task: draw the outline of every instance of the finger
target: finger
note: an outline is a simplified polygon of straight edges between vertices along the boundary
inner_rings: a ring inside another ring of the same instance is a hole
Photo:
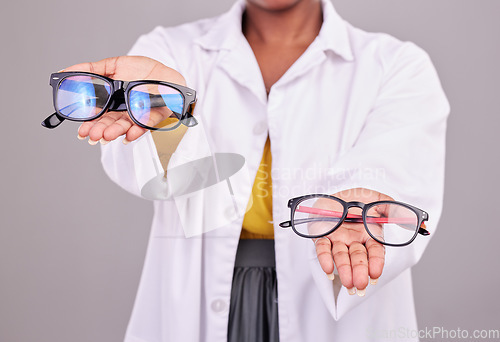
[[[333,273],[334,267],[332,252],[331,247],[332,247],[331,242],[328,238],[320,238],[315,241],[316,252],[318,260],[323,270],[330,278]]]
[[[92,120],[94,121],[88,121],[81,124],[78,130],[78,135],[83,138],[87,137],[89,134],[91,128],[96,124],[97,120]]]
[[[97,124],[102,124],[104,123],[106,127],[110,126],[120,118],[122,117],[122,114],[117,112],[108,112],[101,117],[97,119],[90,121],[85,122],[81,124],[78,130],[78,135],[83,138],[89,136],[90,132]],[[93,138],[97,138],[98,134],[95,133],[104,127],[100,125],[100,128],[96,129]],[[89,138],[93,140],[92,137]]]
[[[350,257],[348,251],[348,247],[344,243],[340,242],[335,242],[334,240],[333,244],[332,251],[334,262],[337,268],[342,285],[348,289],[352,289],[354,287],[353,283],[351,263]]]
[[[90,130],[89,134],[89,138],[94,141],[98,141],[102,138],[108,141],[116,139],[117,137],[126,133],[128,129],[132,126],[132,123],[125,119],[121,118],[112,123],[113,124],[102,122],[97,122]],[[112,129],[113,134],[108,135],[107,134],[105,138],[105,132]]]
[[[353,284],[357,289],[358,294],[361,294],[360,290],[364,290],[368,284],[368,264],[367,251],[364,245],[358,242],[353,242],[349,247],[349,253],[351,262],[353,278]]]
[[[118,137],[123,135],[127,133],[132,126],[133,128],[133,124],[128,117],[121,117],[113,123],[112,124],[107,126],[103,132],[103,136],[104,140],[109,141],[117,139]]]
[[[381,244],[370,238],[365,244],[367,248],[368,255],[369,275],[372,280],[376,281],[381,275],[384,267],[385,261],[385,247]]]
[[[145,133],[147,132],[147,129],[141,127],[136,125],[134,125],[127,131],[126,135],[126,139],[129,141],[133,141],[137,139]]]
[[[145,133],[147,129],[134,125],[129,118],[129,117],[120,112],[109,112],[99,119],[92,121],[83,123],[78,130],[78,135],[83,138],[89,136],[90,140],[97,142],[102,138],[106,141],[111,141],[116,139],[120,136],[127,134],[127,141],[133,141],[137,139]]]
[[[89,131],[89,138],[94,141],[97,141],[104,137],[104,131],[115,124],[122,119],[123,115],[121,112],[109,112],[104,115],[96,121]],[[132,125],[130,123],[127,127],[126,121],[121,129],[123,132],[121,133],[122,135],[125,131],[122,130],[127,129]],[[112,138],[108,140],[113,140]]]
[[[101,137],[108,140],[108,141],[116,139],[119,136],[124,134],[129,128],[132,124],[125,112],[108,112],[101,117],[94,125],[91,130],[91,138],[97,138]],[[116,135],[111,134],[109,133],[113,133],[113,130],[117,130]],[[112,126],[114,129],[109,130]],[[123,122],[119,120],[124,120]],[[107,130],[109,132],[106,134]],[[115,127],[113,126],[117,124]]]

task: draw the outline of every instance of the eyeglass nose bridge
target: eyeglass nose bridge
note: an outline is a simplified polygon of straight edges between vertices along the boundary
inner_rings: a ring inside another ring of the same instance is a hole
[[[113,80],[113,92],[111,95],[111,101],[109,105],[109,110],[114,111],[126,111],[127,109],[126,105],[125,100],[124,92],[129,82],[125,81],[117,80]]]
[[[347,210],[351,208],[352,207],[357,207],[361,209],[365,209],[363,208],[367,205],[366,204],[362,202],[353,201],[351,202],[347,202],[346,204],[346,208]]]
[[[124,90],[127,86],[129,82],[120,80],[113,80],[113,87],[115,92],[119,90]]]

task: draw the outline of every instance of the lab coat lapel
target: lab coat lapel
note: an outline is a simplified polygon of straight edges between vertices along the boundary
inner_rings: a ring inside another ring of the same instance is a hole
[[[221,60],[218,66],[220,69],[227,73],[230,78],[231,78],[241,86],[249,90],[263,103],[267,102],[265,88],[261,72],[256,59],[250,46],[244,37],[242,39],[233,50],[229,51]]]
[[[229,11],[217,19],[216,23],[202,36],[193,42],[209,53],[214,52],[218,54],[214,67],[219,70],[225,73],[237,83],[243,87],[248,89],[261,101],[265,103],[266,99],[266,95],[265,88],[259,66],[251,48],[242,32],[242,17],[245,6],[244,0],[240,0],[235,3]]]
[[[295,62],[280,79],[276,82],[275,86],[285,85],[286,84],[292,82],[298,78],[306,74],[311,70],[319,65],[325,61],[326,57],[324,51],[320,48],[318,40],[314,40],[311,44],[307,49]]]

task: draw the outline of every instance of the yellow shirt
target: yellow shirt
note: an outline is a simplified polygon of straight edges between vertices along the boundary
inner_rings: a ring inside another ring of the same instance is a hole
[[[247,211],[244,217],[240,239],[274,239],[274,235],[272,209],[272,185],[271,170],[272,160],[269,137],[268,136],[265,146],[262,158],[252,189],[251,199],[248,204]]]

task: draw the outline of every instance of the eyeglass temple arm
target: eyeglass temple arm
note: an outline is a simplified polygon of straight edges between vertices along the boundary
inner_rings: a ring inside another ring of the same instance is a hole
[[[322,215],[334,218],[341,218],[343,213],[336,211],[327,210],[318,208],[314,208],[302,206],[299,206],[295,211],[313,214]],[[402,225],[408,224],[413,222],[413,218],[403,218],[405,217],[398,218],[376,217],[367,217],[367,223],[394,223],[406,228]],[[351,214],[347,214],[345,222],[352,222],[363,223],[362,215]],[[419,228],[418,233],[425,236],[430,235],[430,234],[426,228],[425,223],[426,222],[422,222]],[[286,221],[279,224],[281,228],[286,228],[291,227],[291,221]],[[301,224],[302,223],[317,221],[310,218],[301,220]],[[325,221],[327,218],[321,218],[319,219]],[[328,219],[329,222],[332,219]]]
[[[172,111],[172,112],[181,122],[183,124],[188,127],[192,127],[198,124],[197,120],[192,116],[192,114],[196,105],[197,100],[195,99],[189,106],[186,112],[186,115],[183,119],[181,113],[176,113],[178,112]],[[167,107],[164,99],[162,95],[158,95],[150,95],[150,104],[151,108]],[[123,100],[115,105],[112,104],[110,110],[121,111],[125,111],[126,107],[124,102],[122,103]],[[139,93],[147,94],[143,92]]]
[[[338,223],[339,218],[329,218],[329,219],[322,217],[324,218],[313,218],[301,219],[295,220],[295,223],[299,223],[299,224],[312,222],[317,221],[337,221]],[[427,229],[423,228],[426,224],[422,224],[419,228],[418,233],[425,236],[430,235],[430,234]],[[292,225],[290,220],[279,223],[280,228],[290,228]],[[346,219],[347,222],[357,222],[361,223],[362,221],[363,220],[357,219],[352,219],[350,220]]]
[[[59,115],[55,112],[40,123],[42,126],[49,129],[53,129],[59,126],[65,119]],[[191,114],[196,104],[196,99],[190,105],[185,118],[180,121],[188,127],[192,127],[198,124],[197,120]],[[126,111],[125,103],[116,106],[113,110],[118,111]],[[156,108],[157,107],[165,106],[164,101],[161,106],[160,104],[161,103],[157,102],[153,104]],[[180,118],[180,113],[172,112],[179,118]]]
[[[122,89],[120,89],[111,94],[112,98],[111,102],[109,106],[109,110],[116,111],[126,111],[127,109],[125,103]],[[165,106],[165,101],[161,94],[150,94],[142,91],[134,90],[137,93],[143,94],[142,96],[148,95],[151,102],[150,103],[151,107],[156,108]],[[104,85],[100,84],[92,84],[95,94],[95,99],[107,100],[110,95],[108,87]],[[69,92],[78,93],[78,84],[84,83],[84,82],[66,79],[59,87],[59,90],[63,90]],[[180,120],[180,114],[175,112],[174,113]]]
[[[194,116],[193,115],[194,109],[196,105],[197,101],[197,99],[194,100],[194,101],[190,103],[188,108],[186,112],[186,116],[185,118],[181,120],[181,123],[188,127],[192,127],[198,124],[198,123]]]
[[[57,114],[58,113],[54,113],[41,122],[41,125],[49,129],[53,129],[59,126],[65,119]]]
[[[312,222],[319,221],[323,222],[326,221],[338,222],[339,220],[339,218],[335,218],[317,217],[316,218],[312,217],[314,218],[295,219],[294,222],[299,224]],[[291,223],[291,221],[284,221],[279,224],[280,227],[284,228],[288,228],[292,226]]]

